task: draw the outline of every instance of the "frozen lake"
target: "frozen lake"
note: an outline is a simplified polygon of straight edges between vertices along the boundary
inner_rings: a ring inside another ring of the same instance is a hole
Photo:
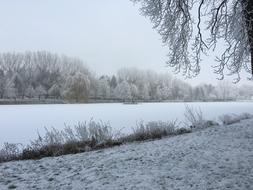
[[[253,102],[217,102],[213,103],[209,102],[198,103],[194,102],[195,103],[143,103],[134,105],[126,105],[118,103],[104,104],[72,104],[50,105],[0,105],[0,146],[3,142],[20,143],[28,143],[30,139],[34,139],[38,131],[43,134],[44,130],[44,127],[54,127],[58,129],[64,128],[64,124],[73,126],[79,122],[89,121],[92,117],[95,120],[101,120],[105,122],[109,122],[113,128],[118,129],[124,128],[123,132],[129,132],[136,123],[142,120],[146,122],[156,120],[168,121],[177,119],[182,122],[184,118],[185,104],[201,109],[206,119],[217,119],[218,116],[229,113],[240,113],[247,112],[253,114]]]

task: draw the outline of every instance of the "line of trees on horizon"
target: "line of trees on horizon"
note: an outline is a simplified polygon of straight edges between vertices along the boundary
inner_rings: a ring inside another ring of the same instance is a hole
[[[133,101],[164,101],[169,100],[200,101],[250,99],[253,97],[253,89],[251,85],[243,85],[238,87],[225,80],[218,82],[218,85],[206,84],[195,86],[178,79],[167,73],[158,73],[148,70],[140,70],[136,68],[123,68],[118,71],[116,75],[108,76],[109,75],[97,76],[87,68],[81,60],[63,55],[62,56],[45,51],[14,53],[0,53],[0,99],[36,99],[40,100],[51,99],[55,99],[79,102],[87,102],[88,100]]]

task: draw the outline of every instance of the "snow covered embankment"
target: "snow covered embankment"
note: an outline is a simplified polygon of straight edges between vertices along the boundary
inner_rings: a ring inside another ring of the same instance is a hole
[[[112,148],[97,151],[51,158],[46,158],[35,161],[19,161],[0,164],[0,190],[11,188],[22,189],[110,189],[180,189],[184,190],[225,189],[251,189],[253,185],[253,119],[248,119],[238,123],[226,126],[220,126],[209,128],[191,133],[159,140],[141,143],[133,143]]]

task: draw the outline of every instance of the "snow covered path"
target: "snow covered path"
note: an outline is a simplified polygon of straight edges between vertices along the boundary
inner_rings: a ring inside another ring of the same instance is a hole
[[[140,143],[134,143],[117,147],[74,155],[70,155],[53,158],[47,158],[35,161],[28,161],[12,162],[0,164],[0,190],[11,188],[22,189],[62,189],[66,190],[71,189],[95,189],[99,190],[106,189],[114,189],[118,190],[125,189],[143,189],[147,190],[162,189],[200,190],[235,189],[240,190],[249,189],[253,189],[253,119],[243,121],[240,123],[222,127],[215,127],[192,133],[150,142]]]

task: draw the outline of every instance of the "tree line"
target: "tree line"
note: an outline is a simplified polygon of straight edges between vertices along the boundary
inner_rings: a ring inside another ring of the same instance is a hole
[[[239,87],[234,86],[226,80],[221,81],[215,86],[211,84],[202,84],[197,86],[193,86],[183,81],[178,79],[167,73],[160,74],[149,70],[146,71],[135,68],[123,68],[118,71],[116,75],[108,76],[109,75],[97,76],[87,68],[80,59],[59,55],[44,51],[36,52],[14,53],[0,53],[0,99],[34,99],[39,100],[52,99],[56,99],[79,102],[85,102],[90,100],[121,101],[164,101],[168,100],[201,101],[240,99],[251,99],[253,96],[253,91],[251,86],[244,85]]]

